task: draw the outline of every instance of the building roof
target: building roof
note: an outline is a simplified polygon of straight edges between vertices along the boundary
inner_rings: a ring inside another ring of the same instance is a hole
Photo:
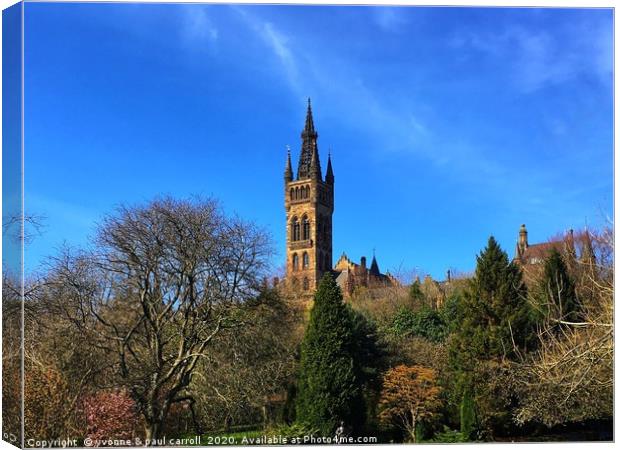
[[[370,273],[374,275],[379,276],[381,275],[378,265],[375,255],[373,255],[373,257],[370,268]]]

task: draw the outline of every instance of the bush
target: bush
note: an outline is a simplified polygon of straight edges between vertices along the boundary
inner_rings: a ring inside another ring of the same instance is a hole
[[[131,439],[136,436],[139,421],[135,403],[126,390],[115,390],[113,391],[100,391],[88,397],[84,400],[83,406],[87,424],[87,437],[93,440],[126,439]]]
[[[437,311],[429,307],[425,306],[415,312],[407,308],[400,308],[394,318],[391,331],[398,336],[419,336],[433,342],[440,342],[444,340],[448,333],[448,328],[441,314]]]
[[[467,437],[461,432],[454,430],[449,429],[449,428],[444,426],[444,428],[442,432],[434,435],[432,438],[427,440],[426,442],[441,443],[459,443],[468,442]]]

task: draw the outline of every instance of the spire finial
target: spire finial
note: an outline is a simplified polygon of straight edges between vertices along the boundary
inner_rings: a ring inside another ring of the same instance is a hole
[[[317,142],[318,134],[315,129],[313,120],[310,97],[308,99],[308,105],[304,128],[301,134],[302,142],[302,146],[297,174],[297,179],[305,179],[311,177],[312,167],[312,162],[313,156],[316,160],[316,173],[320,179],[321,173],[318,152],[315,156],[314,153],[318,151],[317,146]]]

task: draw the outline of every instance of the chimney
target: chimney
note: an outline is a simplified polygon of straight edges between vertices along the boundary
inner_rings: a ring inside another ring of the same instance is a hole
[[[447,273],[447,282],[450,282],[451,280],[451,272],[448,268]]]
[[[361,267],[365,269],[366,267],[366,258],[367,257],[363,256],[361,258]]]

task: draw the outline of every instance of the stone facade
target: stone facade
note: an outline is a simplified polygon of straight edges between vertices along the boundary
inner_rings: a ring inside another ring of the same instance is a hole
[[[341,288],[345,296],[351,296],[355,289],[360,287],[369,288],[378,288],[392,286],[398,283],[396,279],[390,275],[380,273],[377,261],[375,255],[368,269],[366,262],[366,257],[362,256],[359,264],[351,261],[344,252],[337,262],[333,270],[335,274],[337,283]]]
[[[302,145],[296,177],[294,179],[289,150],[284,176],[284,191],[287,229],[286,250],[286,275],[287,287],[299,292],[313,294],[323,274],[332,269],[332,217],[334,209],[334,177],[331,164],[331,158],[329,158],[325,177],[323,180],[317,144],[318,134],[314,127],[311,105],[309,100],[305,126],[301,134]]]
[[[552,250],[556,250],[561,254],[568,269],[574,272],[578,266],[595,267],[596,260],[590,233],[586,230],[575,232],[571,229],[567,232],[552,238],[546,242],[535,244],[530,244],[528,240],[528,233],[525,225],[521,225],[515,251],[514,261],[520,266],[523,272],[525,281],[528,285],[539,279],[544,269],[544,263]]]
[[[550,253],[552,249],[556,249],[560,253],[564,255],[575,255],[575,251],[574,234],[572,229],[567,232],[563,237],[550,240],[551,241],[535,244],[530,244],[528,240],[528,232],[524,223],[522,224],[519,231],[519,235],[516,246],[514,260],[523,268],[530,266],[541,265]]]
[[[326,272],[332,272],[341,286],[345,295],[350,295],[356,286],[373,287],[385,286],[396,282],[395,278],[380,273],[374,256],[370,269],[366,269],[364,257],[361,265],[350,262],[344,253],[336,266],[332,269],[332,218],[334,210],[334,185],[335,179],[331,162],[331,156],[328,157],[326,173],[323,179],[318,149],[318,134],[315,130],[310,99],[308,103],[305,125],[301,135],[302,142],[296,178],[293,173],[290,151],[288,152],[284,176],[284,191],[286,218],[286,288],[303,296],[313,295],[320,280]]]

